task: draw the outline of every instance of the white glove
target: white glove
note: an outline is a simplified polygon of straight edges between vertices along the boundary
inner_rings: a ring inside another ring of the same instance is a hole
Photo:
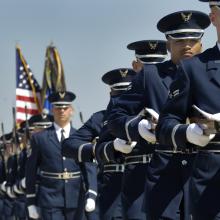
[[[147,120],[146,119],[142,119],[139,123],[138,126],[138,130],[141,137],[147,141],[151,143],[155,143],[156,142],[156,138],[155,134],[150,131],[150,129],[152,129],[151,123]]]
[[[38,207],[34,205],[31,205],[27,207],[28,209],[28,213],[30,218],[35,219],[39,219],[40,217],[40,211]]]
[[[12,191],[12,187],[8,186],[10,187],[6,187],[6,191],[7,195],[11,198],[16,198],[16,196],[14,192]]]
[[[220,113],[212,114],[211,114],[207,112],[206,112],[195,105],[193,105],[193,108],[200,112],[204,117],[210,120],[211,120],[215,121],[220,122]]]
[[[20,182],[22,188],[25,189],[26,189],[26,178],[25,177],[23,178],[22,179]]]
[[[95,210],[96,204],[94,199],[90,198],[89,197],[86,201],[85,209],[87,212],[91,212]]]
[[[113,142],[114,149],[117,151],[127,154],[131,152],[135,146],[136,146],[137,142],[133,142],[130,144],[126,143],[126,141],[122,139],[116,138]]]
[[[202,147],[206,146],[210,141],[211,140],[215,137],[215,134],[205,135],[204,136],[203,131],[201,127],[199,127],[199,125],[195,123],[190,124],[187,128],[186,133],[186,137],[188,141],[189,142],[191,143],[199,146]]]

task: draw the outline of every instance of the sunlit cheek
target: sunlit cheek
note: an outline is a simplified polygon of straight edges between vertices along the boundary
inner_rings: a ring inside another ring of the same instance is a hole
[[[202,51],[202,47],[200,43],[193,46],[193,52],[198,53],[200,53]]]

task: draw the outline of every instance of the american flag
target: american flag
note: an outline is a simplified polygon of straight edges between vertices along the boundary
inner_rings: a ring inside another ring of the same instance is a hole
[[[32,72],[23,56],[21,52],[21,50],[17,45],[16,50],[16,122],[19,123],[25,120],[30,118],[32,116],[40,113],[40,99],[39,101],[40,93],[40,87]],[[25,106],[27,107],[25,111]]]

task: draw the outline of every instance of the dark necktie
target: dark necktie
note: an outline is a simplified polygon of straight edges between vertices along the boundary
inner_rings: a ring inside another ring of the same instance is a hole
[[[61,129],[61,142],[65,139],[64,132],[65,132],[64,129]]]

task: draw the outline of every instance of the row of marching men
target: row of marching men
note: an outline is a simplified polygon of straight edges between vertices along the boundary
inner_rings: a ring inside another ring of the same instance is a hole
[[[142,161],[134,161],[133,156],[125,158],[121,152],[116,152],[117,157],[117,163],[113,161],[113,155],[111,155],[111,149],[114,137],[109,135],[106,129],[106,119],[117,98],[130,87],[130,83],[145,63],[155,63],[162,62],[167,56],[166,41],[145,40],[129,44],[128,48],[135,51],[137,60],[132,62],[134,69],[126,68],[115,69],[104,74],[102,78],[103,82],[110,86],[110,100],[107,109],[95,113],[81,128],[77,130],[72,127],[71,122],[73,111],[72,101],[76,98],[74,93],[66,91],[61,91],[50,95],[49,99],[53,106],[52,110],[53,116],[45,114],[37,115],[22,123],[14,139],[14,131],[1,137],[1,171],[0,190],[1,194],[0,207],[1,214],[0,219],[4,220],[15,219],[74,219],[78,220],[83,219],[95,220],[102,219],[124,219],[123,209],[122,205],[127,204],[125,208],[130,210],[128,216],[133,216],[137,219],[145,219],[141,210],[141,206],[143,195],[139,195],[144,191],[144,186],[145,176],[139,173],[145,170],[141,168],[138,172],[134,172],[135,176],[129,177],[124,176],[124,171],[134,170],[133,165],[140,167],[144,167],[149,160],[147,157]],[[123,191],[124,196],[133,197],[131,201],[122,202],[122,197],[121,184],[130,180],[135,180],[136,189],[133,193],[129,192]],[[95,156],[94,151],[94,147],[102,138],[108,144],[103,148],[105,149]],[[116,139],[114,144],[116,148],[126,142]],[[110,147],[106,153],[107,145]],[[72,146],[77,151],[72,151]],[[70,144],[71,148],[67,148]],[[130,208],[130,203],[133,203]],[[123,153],[129,153],[125,151]]]
[[[149,155],[139,156],[140,152],[135,150],[131,153],[131,149],[121,149],[130,146],[126,141],[115,137],[108,132],[107,125],[107,119],[110,112],[118,99],[123,93],[131,88],[131,82],[142,68],[146,64],[154,64],[164,61],[167,56],[167,52],[166,41],[160,40],[146,40],[132,43],[128,45],[128,49],[134,50],[137,60],[133,61],[133,69],[127,68],[120,68],[109,71],[102,76],[102,81],[110,86],[110,98],[109,103],[106,109],[94,113],[88,121],[80,128],[76,131],[71,124],[71,119],[73,112],[72,101],[76,98],[75,94],[69,91],[61,91],[50,95],[49,100],[52,105],[52,111],[54,119],[53,125],[45,130],[32,135],[30,146],[30,153],[28,156],[26,168],[26,193],[28,214],[32,219],[77,220],[86,219],[90,220],[145,219],[146,215],[142,208],[142,204],[144,195],[145,177],[145,172],[146,166],[150,159]],[[136,142],[130,144],[135,148]],[[124,155],[130,153],[129,157]],[[38,181],[38,187],[35,186]]]
[[[97,203],[99,210],[99,219],[160,220],[192,219],[201,220],[219,219],[220,208],[219,201],[219,161],[218,157],[219,151],[219,114],[215,114],[220,112],[218,99],[220,80],[218,72],[219,66],[219,43],[212,48],[202,53],[202,37],[211,20],[220,36],[220,1],[208,1],[211,9],[210,17],[203,12],[187,10],[173,13],[161,18],[156,27],[165,34],[169,51],[171,55],[171,59],[162,63],[164,54],[161,48],[165,47],[164,42],[158,42],[147,41],[144,46],[140,41],[128,46],[136,50],[136,57],[144,63],[148,57],[152,63],[143,66],[140,72],[136,73],[132,70],[126,69],[114,70],[103,76],[103,81],[111,85],[110,102],[105,112],[95,113],[83,127],[62,143],[62,151],[64,156],[80,162],[90,162],[97,159],[99,167],[98,184],[99,182]],[[92,132],[102,126],[98,139],[94,144],[93,141],[97,134]],[[147,55],[143,53],[143,48],[147,48],[146,44],[151,48]]]
[[[95,219],[107,220],[120,219],[138,220],[147,219],[204,219],[208,220],[215,219],[216,209],[211,209],[219,206],[214,202],[209,204],[204,201],[193,206],[189,183],[192,175],[193,165],[197,152],[195,145],[204,146],[214,137],[203,133],[200,126],[191,125],[184,136],[179,135],[187,127],[172,123],[173,118],[164,125],[162,116],[157,126],[159,115],[168,97],[168,108],[164,110],[166,116],[172,113],[175,119],[186,111],[182,102],[182,108],[178,108],[178,99],[190,96],[194,97],[193,93],[181,93],[182,89],[185,89],[184,78],[179,79],[177,75],[181,59],[188,58],[200,53],[202,49],[201,39],[210,22],[209,16],[202,12],[189,10],[172,13],[166,16],[159,21],[157,25],[158,29],[165,34],[168,42],[155,40],[136,42],[131,44],[127,47],[135,51],[138,62],[133,62],[135,69],[123,68],[117,69],[107,72],[101,79],[110,86],[110,100],[106,110],[95,113],[90,118],[80,129],[76,130],[72,127],[71,122],[73,112],[72,101],[76,98],[72,92],[62,91],[50,95],[49,100],[52,104],[52,110],[54,121],[50,127],[32,134],[27,152],[26,171],[14,187],[15,181],[11,181],[9,177],[13,170],[8,159],[6,170],[6,183],[2,181],[1,188],[4,193],[4,209],[6,202],[10,198],[14,201],[25,191],[25,205],[30,219],[68,219]],[[220,5],[219,1],[213,1],[210,1],[212,20],[216,26],[219,19],[220,9],[215,6]],[[199,201],[201,190],[193,191],[194,201]],[[167,51],[166,42],[171,55],[171,60],[163,62]],[[178,148],[186,138],[191,147]],[[205,62],[212,52],[201,56],[201,62]],[[177,79],[178,84],[170,88],[171,83]],[[158,128],[158,140],[155,135],[155,128]],[[198,60],[195,60],[194,66],[198,65]],[[209,203],[213,200],[207,196]],[[203,91],[204,95],[205,100],[207,94]],[[217,46],[211,50],[218,50]]]

